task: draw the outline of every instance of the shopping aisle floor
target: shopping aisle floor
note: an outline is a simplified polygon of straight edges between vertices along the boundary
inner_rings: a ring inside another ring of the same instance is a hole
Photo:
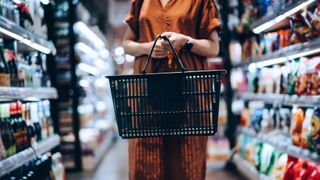
[[[128,180],[128,146],[127,142],[122,140],[118,140],[115,145],[111,148],[102,161],[95,173],[84,173],[72,174],[67,176],[67,180]],[[244,179],[237,174],[218,169],[214,166],[209,165],[207,172],[207,180],[240,180]]]

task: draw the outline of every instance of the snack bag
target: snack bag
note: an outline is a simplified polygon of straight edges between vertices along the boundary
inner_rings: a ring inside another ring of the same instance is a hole
[[[295,171],[296,164],[300,164],[298,163],[299,161],[299,159],[289,156],[288,155],[288,159],[285,172],[284,175],[283,180],[292,180],[294,179]]]
[[[288,75],[288,88],[287,90],[289,95],[293,95],[295,94],[295,90],[298,77],[298,73],[300,61],[299,59],[296,59],[291,62],[293,63],[288,63],[288,66],[287,64],[289,74]]]
[[[310,149],[313,151],[317,151],[320,155],[320,107],[317,108],[316,107],[311,118],[311,131],[309,137],[311,139],[310,144]]]
[[[320,58],[318,57],[311,59],[308,63],[307,75],[308,79],[308,85],[307,94],[310,95],[320,95]]]
[[[306,95],[308,91],[308,87],[309,83],[308,84],[309,74],[307,73],[308,65],[310,60],[306,58],[302,58],[301,57],[300,64],[298,71],[298,75],[297,82],[295,89],[295,93],[300,96],[302,95]]]
[[[287,154],[281,154],[277,160],[276,161],[272,170],[270,174],[271,178],[275,180],[283,180],[284,178],[285,173],[286,169],[286,165],[288,160],[288,158]]]
[[[308,137],[310,133],[312,128],[311,121],[311,120],[313,113],[314,110],[312,109],[307,109],[305,119],[303,122],[302,129],[301,143],[301,147],[307,149],[309,148],[309,139]]]
[[[318,166],[316,166],[313,170],[308,178],[308,180],[319,180],[320,178],[320,167]]]
[[[292,111],[292,115],[291,130],[291,135],[292,143],[297,146],[300,146],[301,144],[302,126],[304,119],[304,111],[300,108],[294,107]]]

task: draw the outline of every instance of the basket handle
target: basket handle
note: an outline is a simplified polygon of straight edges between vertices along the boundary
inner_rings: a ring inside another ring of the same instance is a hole
[[[186,69],[182,63],[182,62],[179,56],[169,39],[169,38],[160,34],[159,34],[155,40],[153,45],[148,56],[147,60],[145,64],[142,72],[140,73],[145,74],[146,74],[146,69],[151,59],[153,51],[155,47],[158,40],[161,39],[162,39],[168,42],[170,47],[174,53],[174,55],[175,55],[180,66],[182,72],[186,71]]]

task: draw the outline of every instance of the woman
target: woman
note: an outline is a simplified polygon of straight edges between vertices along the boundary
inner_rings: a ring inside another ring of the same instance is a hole
[[[126,19],[128,26],[123,42],[123,46],[127,54],[130,54],[136,57],[134,65],[134,73],[140,73],[146,61],[147,56],[158,34],[162,34],[168,37],[178,51],[183,63],[188,70],[203,70],[207,68],[207,64],[206,57],[210,57],[217,56],[219,52],[219,39],[216,31],[221,25],[218,16],[218,12],[214,0],[132,0],[131,4],[131,8]],[[177,180],[184,180],[188,179],[197,180],[201,180],[205,179],[206,163],[207,137],[163,137],[159,138],[146,138],[129,140],[129,176],[131,180],[157,179],[166,180],[172,179]],[[179,70],[179,65],[173,59],[167,42],[159,40],[152,55],[152,61],[147,68],[147,72],[154,72],[175,71]]]

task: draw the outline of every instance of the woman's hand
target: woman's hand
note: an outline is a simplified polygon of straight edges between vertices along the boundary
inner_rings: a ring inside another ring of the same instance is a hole
[[[168,37],[173,46],[176,50],[181,49],[189,40],[191,38],[185,35],[173,32],[166,32],[161,35]],[[166,41],[162,41],[161,44],[167,51],[171,51],[171,49],[168,42]]]
[[[168,50],[163,46],[162,45],[162,41],[164,40],[158,40],[155,46],[152,54],[152,58],[161,59],[159,58],[164,58],[168,56]],[[150,42],[146,44],[147,53],[148,55],[150,51],[154,43],[155,42]]]

